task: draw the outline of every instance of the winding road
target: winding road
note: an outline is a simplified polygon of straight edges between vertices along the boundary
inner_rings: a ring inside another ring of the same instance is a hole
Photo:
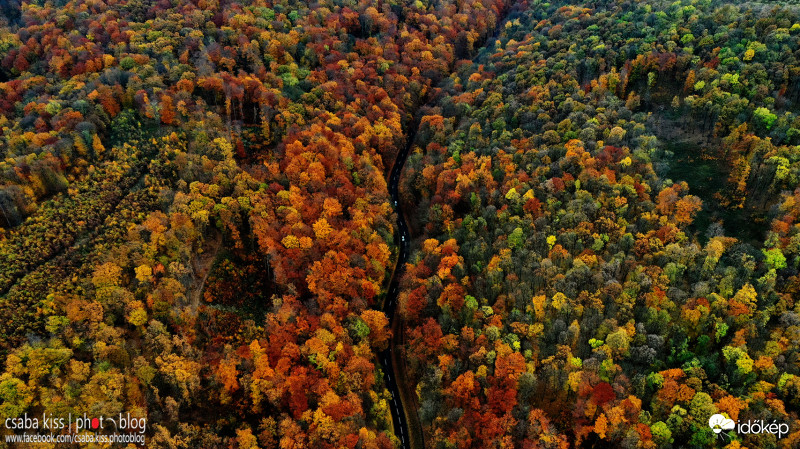
[[[389,284],[388,293],[384,303],[384,312],[390,321],[390,327],[394,330],[400,327],[396,322],[397,299],[399,290],[399,278],[402,274],[408,255],[410,235],[399,198],[398,185],[402,171],[411,147],[415,139],[416,131],[409,135],[407,142],[398,154],[392,167],[388,182],[388,190],[397,215],[397,231],[399,252],[396,266]],[[395,350],[397,332],[395,332],[388,349],[381,351],[378,355],[380,362],[384,368],[384,381],[392,397],[390,402],[390,406],[395,432],[401,443],[402,449],[412,449],[412,438],[416,437],[416,441],[421,441],[422,435],[411,435],[405,411],[409,405],[403,403],[396,377],[403,374],[397,372],[394,365],[393,354]],[[416,414],[416,410],[409,410],[409,414]]]
[[[399,376],[405,376],[393,362],[399,360],[399,354],[395,353],[402,330],[402,323],[395,319],[398,304],[399,278],[403,274],[409,251],[410,233],[399,197],[398,187],[401,174],[410,151],[416,138],[420,118],[417,113],[406,143],[397,155],[388,178],[388,189],[397,217],[397,232],[399,251],[397,262],[389,284],[387,296],[384,302],[384,312],[387,316],[393,333],[389,348],[377,354],[383,367],[384,381],[392,397],[390,406],[395,432],[400,440],[402,449],[425,449],[424,437],[417,409],[409,404],[404,404],[397,381]],[[508,9],[498,19],[491,38],[484,39],[479,48],[483,48],[486,43],[495,41],[502,30],[501,26],[507,19]],[[480,53],[478,51],[472,61],[477,61]],[[409,419],[415,421],[409,426]]]

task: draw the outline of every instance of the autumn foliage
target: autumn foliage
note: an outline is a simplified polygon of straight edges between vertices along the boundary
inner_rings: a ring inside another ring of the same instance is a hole
[[[427,448],[711,447],[716,436],[706,425],[710,414],[787,422],[792,432],[780,441],[769,435],[742,435],[728,447],[797,447],[800,441],[798,348],[800,280],[800,118],[800,17],[795,9],[760,2],[682,1],[598,2],[475,0],[410,1],[182,0],[166,2],[77,0],[70,2],[24,2],[22,8],[5,7],[0,32],[0,409],[4,417],[127,413],[148,419],[147,448],[400,448],[390,412],[391,397],[377,353],[398,344],[409,416],[418,415]],[[396,214],[386,177],[406,144],[411,150],[400,181],[401,200],[412,231],[408,263],[397,268]],[[384,309],[389,278],[402,271],[394,330]],[[678,141],[691,143],[688,155],[672,152]]]

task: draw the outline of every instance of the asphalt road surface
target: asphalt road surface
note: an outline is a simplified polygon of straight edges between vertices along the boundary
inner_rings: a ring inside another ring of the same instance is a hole
[[[398,195],[398,185],[400,176],[412,144],[415,138],[414,132],[409,137],[408,142],[398,154],[389,177],[388,188],[397,217],[397,235],[399,251],[397,264],[389,285],[388,294],[384,303],[384,311],[390,322],[390,329],[394,323],[397,306],[397,297],[399,289],[399,280],[408,257],[408,252],[410,236]],[[382,351],[378,354],[380,362],[384,368],[384,379],[387,387],[392,396],[390,407],[395,431],[402,444],[402,449],[411,449],[410,435],[408,426],[395,376],[395,372],[392,361],[392,352],[395,346],[391,343],[387,350]]]

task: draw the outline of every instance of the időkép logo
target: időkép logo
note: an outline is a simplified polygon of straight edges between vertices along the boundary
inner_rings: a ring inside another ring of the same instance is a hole
[[[770,423],[760,420],[735,421],[721,414],[713,414],[710,418],[708,423],[713,432],[717,434],[721,438],[731,438],[726,431],[732,430],[741,435],[752,434],[771,433],[777,435],[777,438],[781,438],[789,433],[789,425],[785,423],[778,423],[774,421]]]

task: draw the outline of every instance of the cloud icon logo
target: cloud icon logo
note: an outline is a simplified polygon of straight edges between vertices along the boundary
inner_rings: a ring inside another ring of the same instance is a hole
[[[735,422],[731,419],[727,418],[721,414],[715,414],[709,418],[709,427],[717,434],[721,433],[724,430],[730,430],[735,428]]]

